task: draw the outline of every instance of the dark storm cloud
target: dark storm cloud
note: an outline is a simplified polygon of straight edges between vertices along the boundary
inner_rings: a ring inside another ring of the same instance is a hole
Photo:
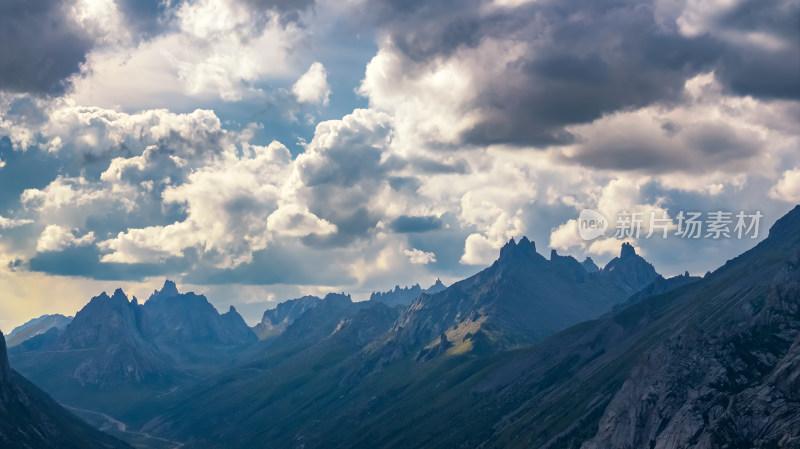
[[[715,25],[721,30],[765,36],[783,44],[771,49],[744,43],[736,47],[727,48],[718,67],[718,75],[735,93],[766,98],[779,98],[800,99],[800,39],[800,3],[777,0],[745,0],[719,18]]]
[[[442,220],[436,216],[410,216],[405,215],[397,217],[390,226],[393,231],[399,233],[418,233],[431,231],[440,229],[443,225]]]
[[[325,219],[337,226],[337,232],[332,234],[322,235],[312,234],[302,238],[302,242],[307,246],[311,247],[326,248],[343,248],[348,246],[359,240],[368,238],[371,232],[382,218],[364,207],[359,207],[355,209],[348,209],[330,210],[326,212]]]
[[[99,261],[99,253],[95,245],[88,246],[70,247],[60,251],[39,253],[28,262],[30,271],[41,272],[49,274],[67,276],[81,276],[99,280],[141,280],[147,277],[177,274],[188,267],[188,263],[183,259],[173,258],[162,264],[152,264],[136,263],[132,264],[112,263],[103,263]]]
[[[116,0],[117,7],[124,16],[128,26],[132,30],[143,36],[153,36],[163,31],[166,25],[162,15],[165,11],[166,5],[162,0]]]
[[[65,79],[77,72],[92,44],[92,40],[73,19],[69,10],[70,4],[63,0],[3,0],[0,4],[0,90],[50,94],[59,94],[66,88]]]
[[[661,125],[661,132],[670,139],[661,139],[656,135],[646,133],[635,135],[631,133],[619,139],[612,138],[591,140],[578,145],[575,154],[569,157],[563,156],[565,160],[578,162],[583,165],[604,169],[623,170],[640,170],[652,173],[661,173],[673,171],[681,171],[689,173],[702,172],[710,167],[718,169],[729,168],[746,170],[746,164],[761,152],[765,142],[756,134],[724,124],[716,123],[696,125],[686,129],[681,129],[672,124]]]
[[[680,34],[674,17],[664,20],[650,2],[619,0],[576,0],[537,2],[487,13],[484,2],[448,0],[433,2],[371,2],[366,16],[391,37],[392,45],[423,67],[464,48],[474,48],[487,39],[528,43],[527,52],[504,68],[504,74],[481,85],[473,108],[484,112],[484,119],[462,135],[462,142],[479,144],[504,143],[541,146],[571,143],[574,139],[564,126],[590,122],[606,114],[657,103],[680,102],[685,81],[695,75],[714,70],[728,92],[764,98],[800,99],[800,12],[797,2],[748,0],[720,18],[705,32],[689,37]],[[785,45],[769,51],[737,37],[761,33]]]

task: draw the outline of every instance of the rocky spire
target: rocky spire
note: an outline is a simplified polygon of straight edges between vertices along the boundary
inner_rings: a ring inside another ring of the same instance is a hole
[[[539,256],[536,258],[542,258],[536,251],[536,247],[534,242],[530,240],[525,236],[523,236],[518,243],[512,238],[500,249],[500,261],[509,260],[521,256]]]
[[[635,248],[630,243],[624,242],[623,241],[621,248],[620,255],[620,259],[625,259],[629,257],[634,256],[636,255]]]
[[[169,298],[179,295],[179,292],[174,281],[167,279],[162,286],[161,290],[155,290],[151,296],[150,300],[154,299]]]

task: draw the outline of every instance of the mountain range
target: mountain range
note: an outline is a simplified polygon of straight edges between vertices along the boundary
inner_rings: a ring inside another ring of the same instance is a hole
[[[53,328],[57,328],[58,330],[62,330],[71,322],[73,317],[69,317],[59,314],[54,314],[50,315],[46,315],[33,319],[14,329],[6,337],[6,343],[9,348],[16,346],[38,335],[43,334]]]
[[[135,297],[130,300],[120,288],[110,296],[104,292],[90,300],[63,330],[55,327],[10,349],[10,357],[16,368],[59,400],[74,407],[124,417],[126,412],[139,409],[131,404],[150,403],[152,399],[217,371],[220,365],[233,363],[241,352],[258,338],[234,309],[220,315],[204,296],[179,292],[172,281],[166,281],[161,289],[154,292],[143,305]]]
[[[408,305],[423,294],[432,294],[440,292],[447,287],[438,278],[434,284],[424,290],[418,283],[410,287],[404,287],[402,288],[398,285],[392,290],[384,292],[373,292],[370,297],[369,301],[381,302],[391,306],[406,306]]]
[[[140,446],[147,447],[157,439],[190,448],[242,447],[369,448],[382,447],[579,448],[767,448],[800,447],[800,273],[800,205],[778,221],[759,245],[701,278],[687,274],[665,279],[626,242],[617,257],[600,269],[590,258],[582,262],[554,251],[545,259],[528,238],[508,241],[491,267],[447,287],[439,283],[426,290],[417,285],[373,294],[369,301],[355,302],[343,292],[288,300],[267,311],[255,328],[249,328],[234,309],[220,315],[203,296],[180,292],[169,280],[142,305],[119,290],[93,298],[66,327],[52,326],[10,349],[11,363],[64,404],[114,416],[138,437],[152,437]]]

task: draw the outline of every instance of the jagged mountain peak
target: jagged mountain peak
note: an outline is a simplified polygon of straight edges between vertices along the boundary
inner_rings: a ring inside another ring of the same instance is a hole
[[[159,290],[155,290],[151,296],[150,296],[149,300],[167,298],[178,296],[180,294],[174,281],[166,279],[161,289]]]
[[[649,284],[659,276],[652,264],[648,262],[641,256],[637,254],[634,248],[631,244],[624,242],[621,247],[620,256],[613,259],[603,268],[602,273],[615,279],[618,284],[626,287],[629,293],[633,294]]]
[[[339,306],[352,304],[352,300],[350,294],[340,293],[329,293],[323,298],[323,302],[328,305],[334,305]]]
[[[93,307],[102,305],[121,306],[126,306],[131,304],[131,303],[127,296],[121,288],[119,288],[114,291],[112,295],[110,296],[104,291],[92,298],[86,306],[81,310],[91,310]]]
[[[500,255],[498,260],[501,264],[514,261],[518,261],[526,258],[537,261],[547,260],[536,251],[536,246],[534,242],[523,236],[518,243],[512,238],[501,248]]]
[[[591,273],[600,271],[600,269],[592,259],[592,258],[587,256],[581,264],[586,270],[587,272]]]
[[[111,298],[113,300],[124,300],[125,302],[129,302],[128,296],[127,296],[121,288],[117,288],[114,292]]]
[[[635,249],[633,245],[627,242],[623,242],[621,246],[620,254],[619,258],[624,259],[632,257],[637,255]]]

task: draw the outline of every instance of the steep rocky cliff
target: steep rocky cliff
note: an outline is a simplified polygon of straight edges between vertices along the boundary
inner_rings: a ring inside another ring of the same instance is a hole
[[[692,324],[653,349],[636,365],[605,411],[596,436],[581,447],[585,449],[621,449],[647,447],[659,449],[737,447],[759,448],[800,447],[800,295],[800,208],[796,208],[772,227],[768,239],[749,254],[728,263],[707,281],[713,286],[714,277],[721,278],[730,272],[739,273],[732,285],[713,296],[699,296],[696,300],[699,305],[706,301],[705,315],[683,317]]]

